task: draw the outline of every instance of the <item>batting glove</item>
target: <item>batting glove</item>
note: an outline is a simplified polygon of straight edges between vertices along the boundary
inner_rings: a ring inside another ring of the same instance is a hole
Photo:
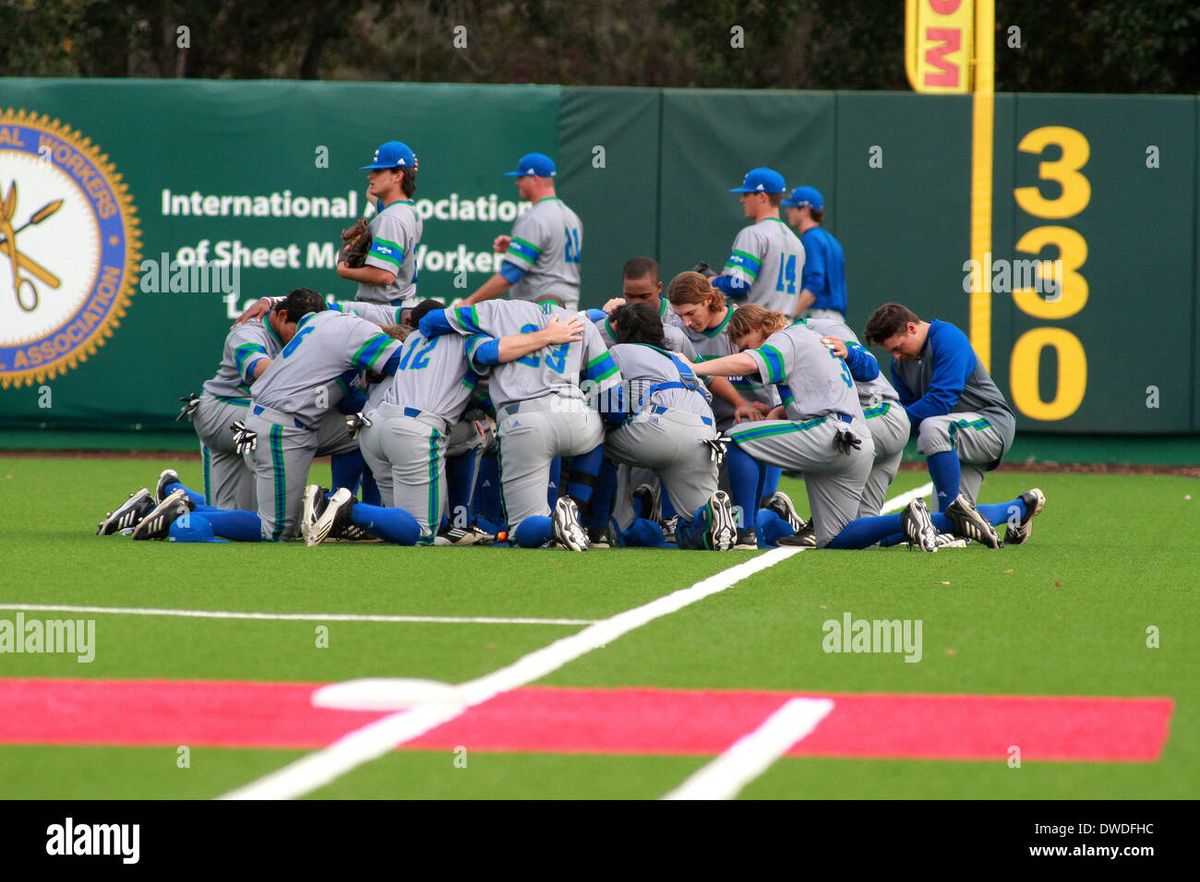
[[[862,447],[862,441],[855,436],[850,430],[840,430],[836,434],[833,440],[833,447],[835,451],[850,455],[853,449],[858,449]]]
[[[732,439],[725,436],[721,436],[713,439],[707,439],[700,442],[709,448],[710,456],[710,460],[720,466],[726,456],[727,446]]]
[[[349,429],[350,438],[356,438],[359,432],[363,429],[373,425],[374,424],[361,412],[346,416],[346,423]]]
[[[230,427],[234,435],[234,440],[235,450],[238,454],[242,455],[248,452],[256,451],[257,445],[257,433],[247,428],[243,421],[239,420],[232,424]]]
[[[190,421],[194,419],[194,415],[198,408],[200,399],[194,392],[179,398],[179,401],[184,403],[175,419],[176,423],[186,418]]]

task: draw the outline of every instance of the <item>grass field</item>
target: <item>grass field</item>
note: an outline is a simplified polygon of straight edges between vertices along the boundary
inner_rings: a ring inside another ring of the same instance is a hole
[[[978,546],[926,556],[901,549],[775,554],[773,565],[585,652],[408,741],[298,794],[320,798],[658,798],[672,791],[796,694],[832,697],[833,709],[784,756],[745,780],[741,796],[753,798],[1195,798],[1200,777],[1200,658],[1194,588],[1200,565],[1200,483],[1184,476],[999,473],[984,483],[986,501],[1006,500],[1036,484],[1049,498],[1030,544],[994,552]],[[0,553],[4,562],[0,617],[94,619],[94,661],[63,654],[0,653],[0,798],[212,798],[246,785],[388,714],[388,710],[313,709],[316,686],[367,677],[476,682],[552,643],[769,552],[685,553],[664,550],[522,551],[497,548],[404,549],[379,545],[178,545],[93,536],[99,518],[138,486],[152,485],[167,460],[0,458]],[[893,653],[828,653],[822,623],[852,619],[921,621],[920,662]],[[261,618],[189,617],[165,613],[182,610],[272,614]],[[923,473],[902,472],[892,495],[924,483]],[[184,482],[199,485],[198,462],[179,467]],[[105,607],[125,612],[45,610],[45,606]],[[784,488],[801,504],[803,486],[793,481]],[[1159,648],[1147,647],[1149,626],[1158,628]],[[362,622],[362,616],[411,618]]]

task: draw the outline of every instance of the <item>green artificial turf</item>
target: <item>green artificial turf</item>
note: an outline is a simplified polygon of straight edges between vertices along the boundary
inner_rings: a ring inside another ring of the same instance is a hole
[[[1194,597],[1195,573],[1200,572],[1200,482],[1179,476],[1000,473],[984,482],[984,501],[1003,501],[1036,483],[1049,497],[1029,545],[992,551],[977,546],[925,556],[898,548],[854,552],[806,551],[715,595],[642,627],[556,671],[542,683],[587,687],[640,686],[850,692],[1167,696],[1177,703],[1163,759],[1149,764],[993,763],[786,758],[776,763],[743,793],[748,797],[1195,797],[1200,773],[1200,706],[1193,681],[1200,664]],[[406,549],[377,545],[171,545],[92,535],[101,516],[139,486],[151,486],[166,461],[0,458],[0,602],[283,612],[600,619],[647,602],[754,556],[753,552],[717,554],[651,550],[599,550],[585,554],[499,549]],[[97,615],[97,659],[89,666],[61,656],[0,655],[0,677],[149,677],[329,682],[365,676],[416,677],[460,681],[482,676],[583,626],[561,625],[330,622],[329,648],[314,645],[315,622],[218,620]],[[655,797],[667,792],[705,762],[703,758],[472,754],[468,769],[457,769],[445,753],[404,750],[364,766],[313,795],[319,797]],[[0,797],[210,797],[250,781],[302,754],[288,751],[210,750],[188,770],[176,770],[173,751],[146,748],[15,746],[0,746]],[[921,619],[924,656],[913,665],[896,655],[826,654],[821,624],[846,612],[856,618]],[[892,495],[924,482],[924,474],[903,472]],[[181,466],[183,481],[199,483],[198,462]],[[807,511],[800,483],[786,482],[800,509]],[[1146,627],[1160,629],[1160,648],[1146,647]]]

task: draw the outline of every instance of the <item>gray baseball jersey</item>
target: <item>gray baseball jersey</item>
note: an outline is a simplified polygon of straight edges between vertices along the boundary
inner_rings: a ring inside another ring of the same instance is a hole
[[[663,328],[666,347],[669,351],[679,352],[686,356],[690,361],[695,362],[697,358],[696,350],[691,341],[680,326],[669,325],[664,322]],[[595,326],[605,344],[610,347],[616,345],[616,339],[615,332],[607,318],[595,322]]]
[[[416,261],[417,251],[422,235],[423,223],[416,211],[413,200],[398,200],[384,207],[368,224],[372,237],[372,245],[366,256],[365,265],[393,273],[395,277],[389,285],[373,285],[359,283],[356,295],[357,300],[409,307],[416,305],[417,268]]]
[[[734,312],[734,307],[730,306],[724,319],[716,327],[698,332],[684,326],[683,333],[693,344],[697,357],[694,361],[704,361],[725,356],[738,351],[726,331]],[[755,377],[728,377],[729,381],[743,398],[750,402],[758,401],[773,407],[782,403],[774,385],[761,383]],[[722,428],[731,423],[734,417],[733,407],[722,399],[714,397],[712,404],[715,417]]]
[[[731,254],[725,264],[724,274],[740,280],[750,288],[743,302],[759,305],[789,316],[795,315],[805,259],[804,245],[787,224],[778,218],[767,218],[741,230],[735,239]]]
[[[616,344],[609,351],[625,382],[629,397],[626,408],[631,415],[651,406],[663,407],[713,420],[707,388],[686,366],[672,358],[669,353],[644,344]]]
[[[304,316],[297,325],[296,334],[253,386],[253,403],[286,415],[309,427],[316,426],[324,413],[340,399],[337,390],[341,385],[338,381],[348,372],[379,371],[400,346],[399,342],[381,333],[378,326],[356,316],[326,310]]]
[[[855,380],[861,405],[865,413],[870,410],[879,407],[886,402],[898,402],[900,397],[881,369],[877,377],[868,381]],[[848,347],[853,347],[864,351],[869,357],[875,357],[864,349],[852,330],[843,322],[835,319],[819,318],[800,319],[797,324],[804,325],[819,335],[837,337],[845,341]]]
[[[453,334],[442,335],[428,339],[415,331],[405,341],[399,366],[384,395],[383,402],[415,409],[436,415],[451,425],[457,422],[463,413],[480,378],[480,374],[468,367],[466,356],[468,343],[476,345],[484,340],[476,340]]]
[[[863,419],[862,411],[854,381],[844,361],[821,343],[819,335],[801,325],[794,325],[770,335],[760,348],[745,351],[757,362],[760,377],[766,382],[781,385],[781,392],[788,417],[794,421],[804,421],[827,415],[840,413]]]
[[[497,410],[510,404],[540,398],[552,393],[571,398],[585,398],[579,384],[586,382],[593,396],[621,383],[621,375],[594,325],[584,321],[582,341],[548,347],[511,362],[494,366],[490,373],[490,397]],[[451,327],[464,336],[487,335],[478,337],[468,345],[468,356],[488,337],[499,338],[541,330],[555,314],[562,322],[576,317],[576,313],[548,304],[537,305],[523,301],[490,300],[475,305],[446,309],[445,315]]]
[[[536,301],[548,295],[559,297],[569,309],[577,309],[580,295],[580,268],[583,228],[578,216],[557,197],[545,197],[517,218],[512,230],[511,243],[503,259],[526,272],[510,290],[511,299],[523,301]]]
[[[283,343],[267,322],[259,319],[253,319],[236,326],[226,336],[222,360],[215,375],[204,383],[203,390],[218,399],[247,399],[250,394],[249,386],[254,382],[253,367],[261,358],[274,359],[283,348]]]

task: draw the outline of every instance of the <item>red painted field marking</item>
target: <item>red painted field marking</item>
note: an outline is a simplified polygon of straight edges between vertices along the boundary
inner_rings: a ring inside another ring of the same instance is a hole
[[[794,697],[832,698],[835,708],[788,756],[977,760],[1005,758],[1011,745],[1020,745],[1023,761],[1152,761],[1158,758],[1167,739],[1173,703],[1169,698],[1050,697],[794,693],[759,691],[529,687],[502,694],[410,742],[403,748],[449,750],[464,743],[479,751],[716,756]],[[187,681],[0,679],[0,743],[147,746],[197,745],[222,747],[315,749],[388,714],[312,708],[310,695],[321,684]]]

